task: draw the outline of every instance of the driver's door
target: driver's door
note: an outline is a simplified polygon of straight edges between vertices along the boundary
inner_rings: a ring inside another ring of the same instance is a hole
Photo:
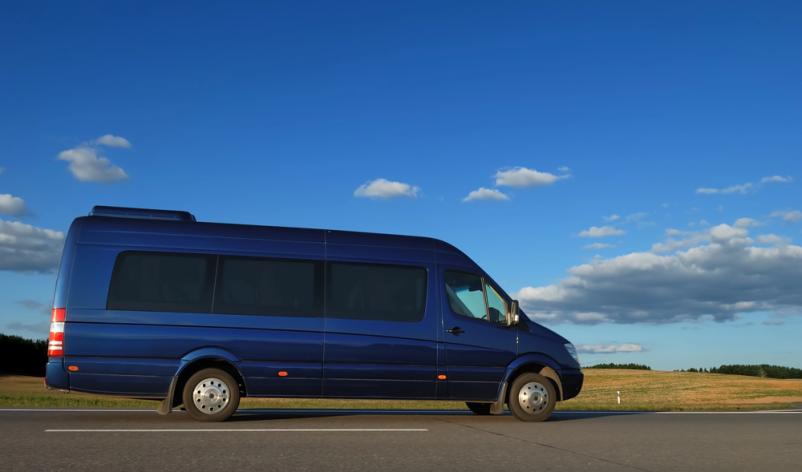
[[[510,303],[492,283],[479,273],[462,269],[442,268],[440,272],[443,325],[444,332],[440,337],[445,355],[445,362],[448,385],[447,397],[452,399],[486,401],[495,400],[507,365],[514,360],[517,354],[517,335],[515,326],[506,326],[505,319]]]

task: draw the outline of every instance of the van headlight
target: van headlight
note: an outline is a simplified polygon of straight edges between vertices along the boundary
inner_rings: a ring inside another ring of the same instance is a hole
[[[577,363],[580,363],[577,351],[575,347],[572,343],[569,342],[564,344],[564,346],[566,350],[571,356],[571,357],[575,359]]]

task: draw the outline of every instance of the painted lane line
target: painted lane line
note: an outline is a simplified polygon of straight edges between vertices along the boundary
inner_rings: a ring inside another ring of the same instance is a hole
[[[188,432],[427,432],[430,430],[423,428],[318,428],[231,428],[227,429],[221,428],[207,428],[201,429],[179,428],[168,429],[168,427],[163,429],[46,429],[45,432],[50,433],[165,433]]]

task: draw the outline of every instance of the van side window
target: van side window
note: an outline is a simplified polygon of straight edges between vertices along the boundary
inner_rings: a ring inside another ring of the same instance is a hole
[[[445,285],[450,307],[453,312],[460,315],[481,319],[487,319],[487,312],[484,295],[482,278],[477,275],[467,273],[452,271],[445,271]]]
[[[508,310],[507,303],[499,293],[495,289],[492,285],[486,283],[485,285],[487,296],[489,321],[496,323],[505,324],[506,322],[506,315]]]
[[[485,282],[481,276],[469,273],[454,271],[445,271],[445,284],[447,296],[451,310],[456,314],[506,325],[506,316],[509,309],[506,301],[493,286]]]
[[[210,312],[212,289],[216,256],[200,254],[126,252],[125,252],[118,256],[112,276],[106,308],[113,310],[164,311],[181,312]]]
[[[215,313],[291,316],[322,316],[322,263],[318,262],[221,256],[213,309]]]
[[[327,317],[385,321],[414,322],[422,320],[425,310],[427,272],[424,268],[418,267],[347,263],[334,263],[328,263],[326,309]]]

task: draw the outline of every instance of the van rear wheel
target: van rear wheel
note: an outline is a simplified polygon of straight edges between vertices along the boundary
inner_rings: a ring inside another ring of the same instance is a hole
[[[488,403],[465,402],[466,404],[473,413],[477,415],[489,415],[492,404]]]
[[[544,421],[549,418],[556,404],[557,398],[556,389],[550,380],[538,374],[532,373],[523,373],[512,384],[508,403],[514,416],[520,420],[533,422]]]
[[[182,396],[184,406],[188,414],[194,419],[200,421],[226,421],[238,408],[240,398],[238,382],[228,373],[218,368],[207,368],[199,371],[191,376],[184,386]]]

